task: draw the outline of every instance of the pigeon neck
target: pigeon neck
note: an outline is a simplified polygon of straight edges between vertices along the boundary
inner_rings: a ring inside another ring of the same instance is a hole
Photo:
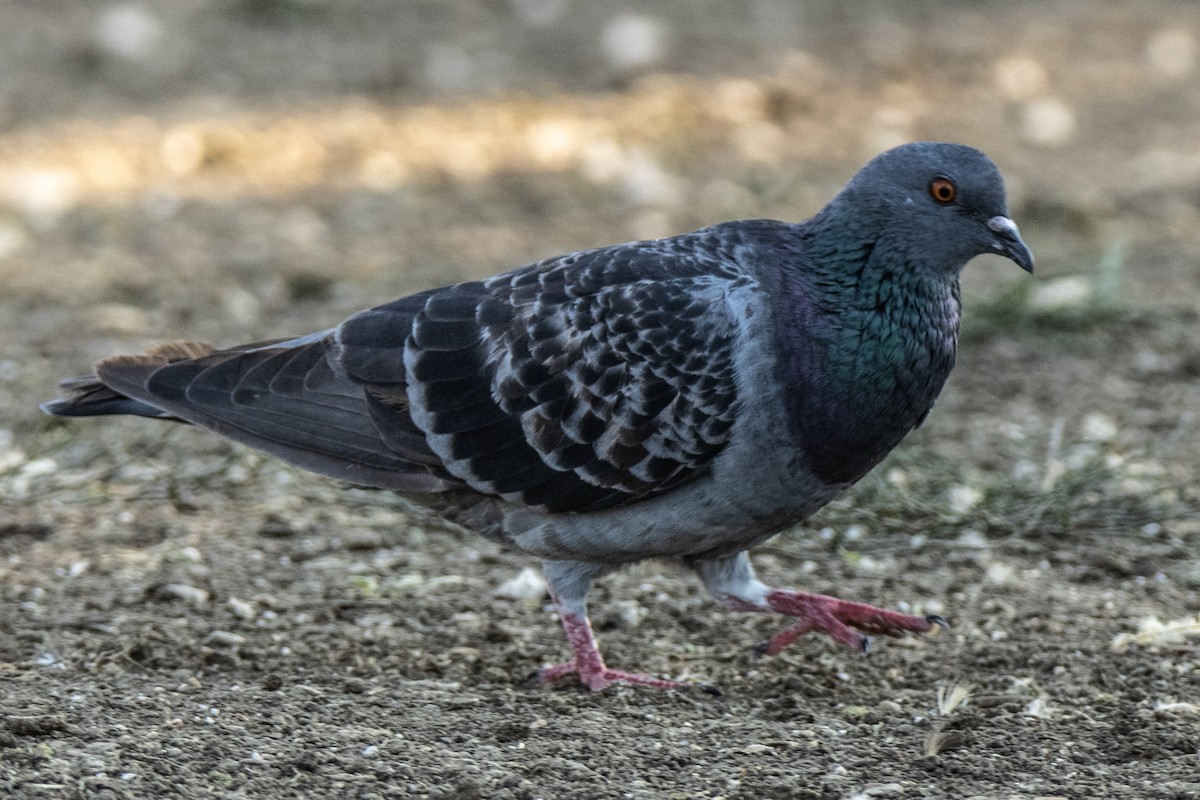
[[[935,279],[919,266],[906,263],[885,243],[865,239],[828,243],[816,236],[802,254],[803,269],[784,269],[780,281],[777,310],[781,376],[788,389],[788,424],[816,476],[830,484],[850,484],[866,473],[925,418],[954,364],[960,310],[957,278]]]

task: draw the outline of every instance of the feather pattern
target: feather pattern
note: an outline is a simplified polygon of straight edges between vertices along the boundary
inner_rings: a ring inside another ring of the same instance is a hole
[[[673,240],[617,246],[549,260],[484,281],[459,284],[365,311],[338,326],[333,353],[340,367],[374,399],[377,416],[404,414],[400,424],[420,432],[447,472],[474,490],[552,512],[598,510],[662,493],[702,472],[727,442],[737,411],[737,394],[730,353],[736,326],[726,308],[725,293],[751,279],[733,266],[727,235],[713,228]]]

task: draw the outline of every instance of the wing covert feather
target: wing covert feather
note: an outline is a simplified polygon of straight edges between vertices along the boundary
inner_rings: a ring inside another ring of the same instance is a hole
[[[564,256],[481,281],[464,283],[412,296],[356,314],[336,329],[331,351],[339,369],[366,388],[378,426],[402,428],[407,436],[420,434],[447,473],[477,491],[556,512],[597,510],[652,496],[703,474],[728,441],[738,406],[732,354],[737,330],[726,301],[732,285],[748,281],[718,237],[703,232],[682,239],[620,246]]]

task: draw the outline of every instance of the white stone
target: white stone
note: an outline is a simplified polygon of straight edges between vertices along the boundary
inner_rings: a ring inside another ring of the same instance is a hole
[[[631,152],[624,177],[624,191],[629,200],[637,205],[658,206],[671,205],[678,202],[681,193],[678,180],[663,169],[648,152],[639,149]]]
[[[5,222],[0,222],[0,259],[10,256],[24,246],[28,238],[22,229],[13,224]]]
[[[40,222],[51,221],[72,207],[81,199],[81,186],[79,176],[74,171],[56,168],[17,170],[10,173],[3,188],[5,198],[13,205]]]
[[[203,164],[207,148],[202,131],[194,125],[181,125],[173,128],[165,134],[159,144],[159,157],[168,170],[178,175],[188,175],[199,170]]]
[[[565,167],[577,158],[582,149],[585,133],[578,121],[568,118],[538,120],[532,123],[527,130],[525,136],[532,158],[545,168],[558,169]]]
[[[44,476],[51,474],[57,470],[58,466],[56,461],[47,457],[43,457],[28,462],[21,470],[21,475],[28,478]]]
[[[961,484],[951,487],[947,492],[947,504],[952,513],[959,515],[965,514],[977,506],[983,498],[983,493],[976,487]]]
[[[956,542],[959,546],[976,549],[988,548],[989,544],[985,536],[979,531],[972,529],[968,529],[957,537]]]
[[[1067,276],[1038,283],[1029,304],[1036,310],[1048,310],[1074,307],[1084,305],[1090,302],[1093,296],[1093,288],[1091,282],[1081,276]]]
[[[199,606],[209,603],[210,595],[208,591],[191,585],[172,583],[161,586],[159,591],[162,595],[183,601],[190,605]]]
[[[616,181],[628,170],[628,158],[618,141],[610,137],[590,139],[582,145],[580,169],[586,178],[597,183],[611,183]]]
[[[139,62],[148,60],[154,53],[162,38],[162,25],[154,14],[138,3],[123,3],[111,7],[101,13],[94,30],[95,41],[103,52],[111,56]]]
[[[1085,441],[1101,443],[1108,442],[1114,439],[1119,431],[1116,421],[1110,416],[1099,413],[1090,413],[1084,416],[1081,425],[1081,436]]]
[[[908,474],[902,469],[898,467],[893,467],[885,473],[885,480],[890,484],[900,490],[906,490],[910,488],[910,482]]]
[[[1044,92],[1048,85],[1048,76],[1042,64],[1034,58],[1026,56],[1012,56],[1000,60],[995,65],[993,71],[993,79],[997,88],[1006,99],[1016,102],[1021,102],[1029,100]]]
[[[233,614],[240,619],[245,620],[253,620],[257,615],[257,608],[255,604],[235,597],[230,597],[226,604]]]
[[[106,303],[92,308],[88,314],[92,329],[102,332],[128,336],[140,336],[146,333],[149,323],[146,312],[132,305],[121,303]]]
[[[986,580],[990,583],[998,585],[1004,585],[1010,583],[1015,576],[1015,569],[1011,564],[1004,562],[994,561],[987,564],[984,575]]]
[[[221,630],[214,630],[206,637],[205,642],[207,644],[226,647],[236,647],[245,643],[246,638],[239,634]]]
[[[262,310],[262,302],[253,294],[239,286],[232,286],[224,289],[221,294],[221,303],[226,314],[235,321],[244,325],[256,322],[260,318]]]
[[[626,13],[617,16],[605,25],[601,33],[601,44],[603,52],[613,66],[624,69],[644,67],[660,61],[665,56],[667,37],[664,25],[655,18],[631,13]]]
[[[647,614],[647,610],[635,601],[629,600],[623,600],[618,603],[619,608],[618,615],[621,627],[625,629],[632,629],[638,627]]]
[[[1054,710],[1044,697],[1039,696],[1030,701],[1026,706],[1023,713],[1027,716],[1042,719],[1048,719],[1054,715]]]
[[[14,446],[13,433],[7,429],[0,429],[0,473],[7,472],[23,465],[29,460],[24,451]]]
[[[1170,28],[1157,31],[1150,37],[1146,47],[1146,56],[1152,67],[1167,77],[1178,78],[1187,76],[1195,67],[1197,55],[1197,42],[1191,32],[1182,29]]]
[[[1065,144],[1073,138],[1076,130],[1076,119],[1073,109],[1062,101],[1053,97],[1029,102],[1024,107],[1022,117],[1022,133],[1032,143],[1048,146],[1057,146]]]
[[[497,596],[520,600],[541,598],[547,593],[547,585],[540,571],[532,567],[525,567],[518,573],[497,587],[493,593]]]

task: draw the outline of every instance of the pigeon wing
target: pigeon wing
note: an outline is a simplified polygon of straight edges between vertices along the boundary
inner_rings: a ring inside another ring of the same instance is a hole
[[[341,370],[363,386],[380,429],[398,428],[410,437],[420,432],[443,470],[476,491],[551,512],[595,511],[654,496],[704,473],[729,439],[738,405],[732,356],[736,326],[725,297],[734,284],[749,279],[731,266],[731,258],[701,234],[681,239],[619,246],[561,257],[479,282],[465,283],[406,298],[354,315],[336,330],[333,353]]]

